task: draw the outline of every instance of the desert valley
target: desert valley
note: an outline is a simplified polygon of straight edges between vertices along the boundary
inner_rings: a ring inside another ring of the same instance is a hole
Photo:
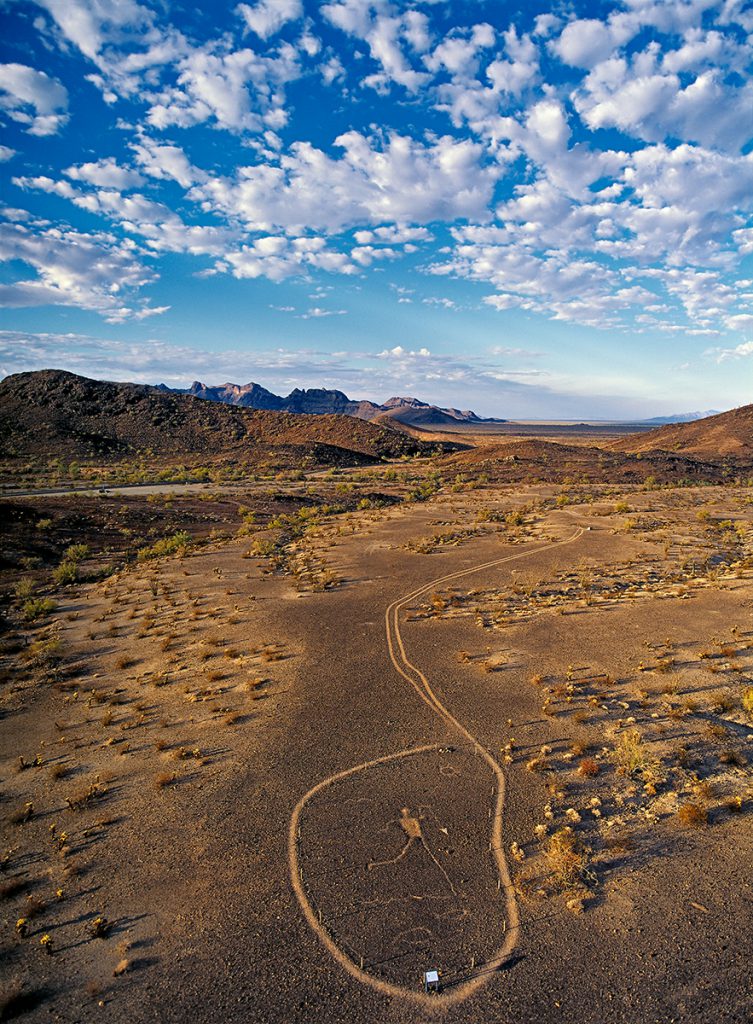
[[[0,19],[0,1024],[752,1024],[753,990],[753,5],[750,0],[574,0],[525,4],[488,0],[4,0]]]
[[[665,427],[484,422],[470,414],[398,402],[370,417],[251,408],[157,388],[102,383],[54,370],[13,375],[0,382],[2,561],[2,929],[3,1019],[81,1021],[451,1022],[739,1022],[749,1018],[753,831],[753,407]]]

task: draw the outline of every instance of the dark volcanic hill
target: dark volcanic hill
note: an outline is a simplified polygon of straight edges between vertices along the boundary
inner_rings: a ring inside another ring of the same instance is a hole
[[[438,407],[411,397],[393,397],[381,405],[365,400],[357,401],[349,399],[342,391],[331,389],[295,389],[285,397],[279,396],[254,383],[243,385],[228,383],[217,386],[210,386],[195,380],[189,389],[171,389],[162,383],[156,388],[166,394],[188,394],[211,401],[244,407],[315,415],[342,414],[365,420],[391,421],[413,426],[436,426],[461,423],[504,422],[495,420],[484,420],[471,411]]]
[[[641,483],[651,479],[660,483],[721,482],[728,478],[727,467],[720,461],[706,460],[684,454],[655,451],[645,454],[623,453],[585,445],[571,445],[536,439],[483,446],[449,455],[440,463],[447,475],[457,474],[475,477],[482,474],[493,482],[508,483],[522,481],[571,482],[575,480],[582,482]]]
[[[641,453],[656,451],[670,452],[710,459],[724,457],[742,461],[753,461],[753,405],[747,405],[733,410],[690,422],[668,425],[652,431],[626,437],[613,442],[609,447],[614,451]]]
[[[96,381],[63,371],[47,370],[12,375],[0,382],[0,453],[4,456],[62,456],[73,459],[116,458],[139,454],[176,457],[199,455],[210,457],[234,455],[252,460],[275,450],[290,449],[291,461],[305,458],[324,464],[349,463],[433,452],[438,447],[414,440],[403,433],[342,415],[302,416],[285,412],[240,408],[142,385]]]

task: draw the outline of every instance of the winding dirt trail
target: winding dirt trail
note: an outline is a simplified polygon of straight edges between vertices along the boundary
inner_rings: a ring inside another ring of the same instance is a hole
[[[506,918],[502,923],[503,941],[497,950],[466,979],[438,994],[427,994],[385,981],[370,974],[351,959],[336,942],[314,909],[305,890],[298,849],[301,817],[308,803],[318,794],[339,781],[377,766],[438,749],[438,744],[422,745],[370,760],[330,776],[311,788],[296,804],[291,819],[288,837],[288,856],[291,884],[308,924],[335,960],[357,981],[385,995],[410,1002],[430,1011],[439,1012],[464,1001],[489,982],[499,968],[510,958],[519,938],[520,918],[502,841],[502,819],[505,801],[505,777],[502,767],[483,745],[445,706],[434,691],[426,675],[409,660],[400,628],[400,611],[409,603],[440,586],[476,573],[573,543],[584,533],[579,526],[572,535],[564,540],[505,556],[438,577],[392,602],[385,612],[385,630],[389,657],[394,668],[413,688],[421,700],[456,732],[488,766],[495,779],[496,795],[489,846],[496,864],[500,888],[504,893]]]

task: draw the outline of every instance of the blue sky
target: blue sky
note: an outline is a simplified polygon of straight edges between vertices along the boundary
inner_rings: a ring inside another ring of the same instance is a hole
[[[738,405],[752,401],[753,361],[753,8],[742,0],[625,0],[621,3],[506,4],[495,0],[270,0],[208,5],[153,0],[0,0],[3,42],[0,57],[0,374],[52,366],[103,378],[181,384],[255,381],[284,394],[294,386],[327,386],[379,401],[400,393],[501,417],[623,418]]]

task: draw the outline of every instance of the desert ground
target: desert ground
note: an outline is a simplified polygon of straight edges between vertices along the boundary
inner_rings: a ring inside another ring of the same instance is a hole
[[[430,459],[210,483],[24,496],[22,480],[0,502],[7,540],[2,571],[8,627],[2,637],[2,1019],[77,1021],[454,1022],[739,1022],[751,1016],[753,726],[753,504],[747,480],[710,484],[496,481],[487,475],[442,477]],[[440,970],[440,992],[423,993],[423,971]]]

